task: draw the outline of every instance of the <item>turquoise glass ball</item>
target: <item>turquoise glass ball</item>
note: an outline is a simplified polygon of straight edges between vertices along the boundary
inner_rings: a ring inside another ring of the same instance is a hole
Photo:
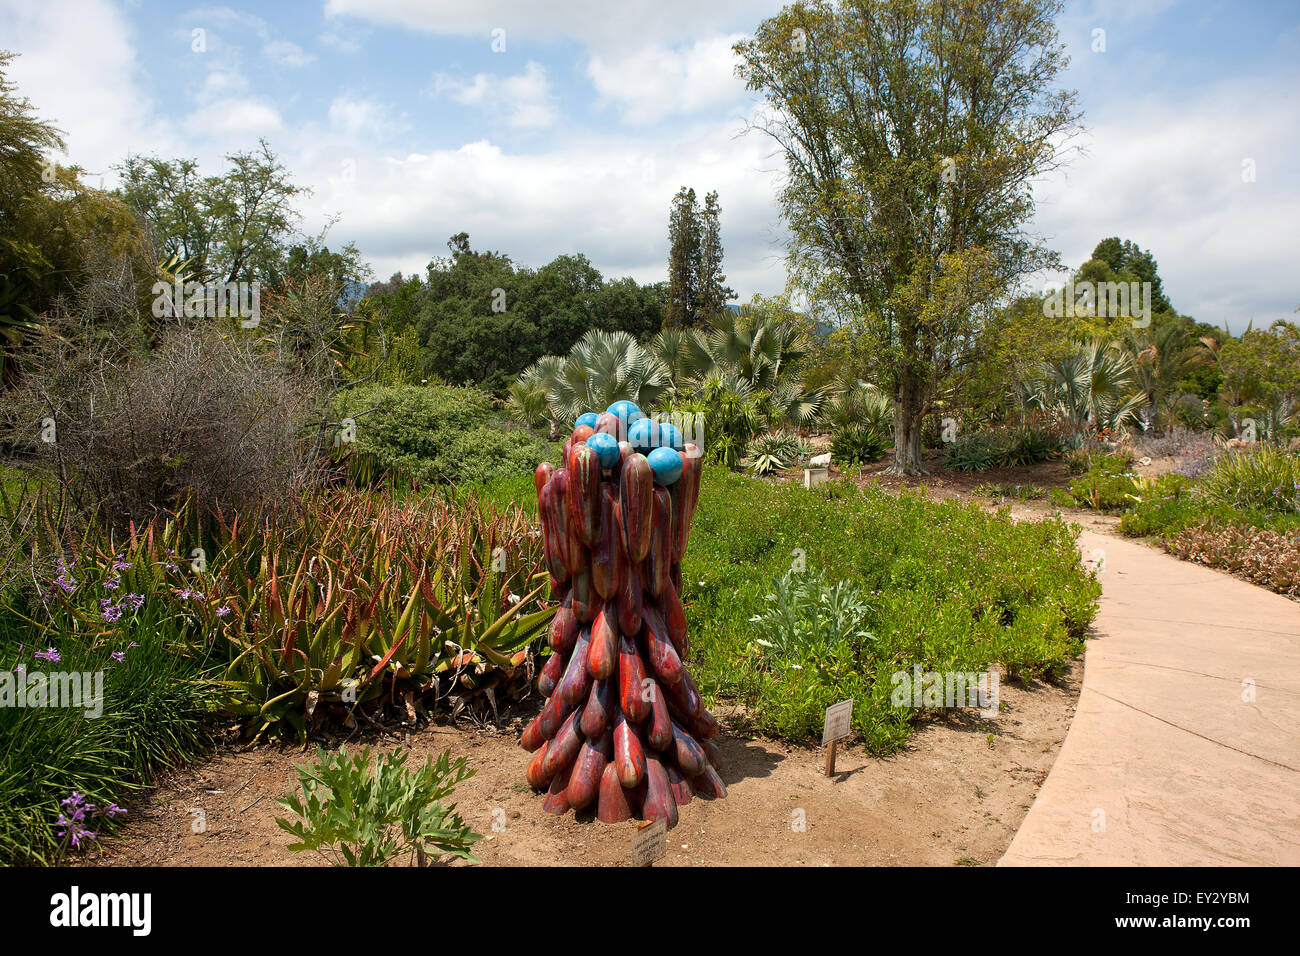
[[[575,428],[585,425],[595,429],[598,418],[597,414],[593,412],[589,412],[583,414],[578,417],[575,423]]]
[[[665,486],[674,484],[681,476],[683,468],[683,460],[681,454],[675,449],[668,447],[659,447],[650,452],[647,458],[651,468],[655,484]]]
[[[644,454],[658,445],[658,424],[647,418],[643,418],[632,423],[628,429],[627,440],[635,450]]]
[[[612,468],[621,458],[618,440],[614,436],[603,433],[595,433],[586,440],[586,445],[595,452],[601,468],[605,469]]]
[[[629,400],[619,400],[609,406],[607,412],[616,416],[622,422],[627,425],[646,417],[636,404]]]
[[[685,446],[684,438],[681,431],[674,424],[664,422],[659,426],[659,437],[658,444],[662,447],[675,449],[679,451],[683,450]]]

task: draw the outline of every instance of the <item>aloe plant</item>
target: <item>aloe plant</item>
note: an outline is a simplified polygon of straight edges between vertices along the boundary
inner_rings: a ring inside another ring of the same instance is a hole
[[[549,585],[541,567],[540,544],[522,513],[489,511],[473,501],[454,503],[431,497],[396,507],[387,496],[339,492],[306,502],[306,530],[262,528],[259,555],[238,544],[233,550],[245,562],[257,562],[229,580],[242,582],[222,636],[233,656],[220,685],[229,693],[231,708],[251,718],[256,736],[281,724],[303,736],[323,705],[349,714],[379,700],[401,701],[410,716],[422,695],[433,693],[435,701],[459,701],[513,679],[527,661],[527,646],[539,635],[555,611],[538,604]],[[232,525],[228,536],[237,543],[240,531]]]

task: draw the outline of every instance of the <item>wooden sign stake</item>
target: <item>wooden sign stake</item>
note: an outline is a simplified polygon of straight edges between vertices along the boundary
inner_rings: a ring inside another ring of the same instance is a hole
[[[824,769],[826,777],[832,777],[835,772],[838,740],[850,733],[853,700],[849,699],[833,705],[827,709],[824,721],[823,738],[823,745],[827,747]]]

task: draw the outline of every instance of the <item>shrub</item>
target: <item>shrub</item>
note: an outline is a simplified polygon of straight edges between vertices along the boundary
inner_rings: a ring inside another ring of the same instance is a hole
[[[1198,485],[1199,492],[1207,501],[1236,508],[1292,514],[1300,513],[1300,457],[1275,446],[1262,445],[1256,449],[1229,451],[1220,457]]]
[[[890,442],[887,432],[883,432],[871,424],[859,422],[845,426],[836,432],[832,440],[831,451],[832,458],[841,468],[849,468],[876,461],[883,457]]]
[[[1145,536],[1159,533],[1181,526],[1193,518],[1197,513],[1196,503],[1188,493],[1191,484],[1183,474],[1169,473],[1153,479],[1147,479],[1139,482],[1133,500],[1122,516],[1119,527],[1122,533],[1132,536]]]
[[[115,525],[144,520],[157,511],[172,509],[191,496],[200,509],[230,511],[253,502],[284,504],[301,488],[312,466],[301,435],[313,412],[312,390],[246,341],[211,328],[171,331],[154,352],[134,355],[110,342],[80,343],[76,332],[64,330],[72,341],[59,341],[51,330],[42,340],[41,354],[23,385],[6,403],[4,422],[9,438],[36,455],[45,473],[62,482],[70,497]],[[42,423],[53,423],[52,441],[41,440]]]
[[[996,661],[1017,677],[1058,672],[1080,648],[1100,589],[1082,568],[1075,544],[1076,531],[1061,520],[1016,524],[1008,515],[988,514],[973,503],[933,502],[918,494],[895,495],[874,487],[859,489],[850,482],[829,482],[813,489],[765,483],[707,468],[689,549],[683,559],[684,593],[701,691],[740,703],[735,721],[744,728],[785,739],[807,741],[819,732],[826,705],[854,697],[854,730],[875,753],[893,752],[906,738],[918,714],[891,705],[892,675],[920,663],[924,670],[983,670]],[[851,630],[869,632],[875,639],[844,642],[812,666],[774,656],[755,644],[755,615],[780,620],[768,583],[788,572],[794,549],[817,579],[846,582],[867,609]],[[531,494],[531,483],[519,482],[519,494]]]
[[[1103,512],[1112,512],[1124,509],[1135,500],[1139,489],[1136,476],[1129,471],[1130,459],[1125,455],[1099,455],[1093,457],[1088,471],[1070,484],[1069,493],[1075,505]]]
[[[974,432],[960,436],[949,445],[945,457],[945,467],[958,471],[979,471],[994,467],[1014,467],[1032,464],[1058,457],[1066,448],[1065,438],[1055,430],[1028,425]]]
[[[442,801],[452,795],[456,785],[474,775],[463,757],[452,764],[447,750],[414,772],[406,768],[407,752],[402,750],[380,756],[371,771],[371,750],[369,745],[350,757],[345,747],[330,755],[319,746],[315,765],[297,765],[302,797],[295,790],[276,802],[299,817],[295,821],[277,818],[276,824],[297,840],[287,847],[292,851],[315,850],[336,866],[381,866],[403,853],[423,864],[427,854],[448,854],[477,863],[470,849],[482,837],[465,824],[452,803],[444,808]]]
[[[832,654],[847,647],[857,657],[873,638],[867,627],[868,606],[859,590],[849,580],[827,585],[823,575],[791,570],[773,580],[773,591],[765,596],[766,607],[750,619],[754,625],[758,644],[789,663],[822,662]]]
[[[509,426],[493,411],[491,397],[475,389],[433,384],[426,386],[385,386],[353,389],[338,400],[338,417],[352,417],[356,424],[355,441],[348,453],[362,459],[373,459],[375,473],[384,472],[430,484],[458,484],[532,472],[540,460],[551,458],[551,447],[526,430]]]
[[[1207,521],[1185,529],[1171,536],[1165,543],[1168,550],[1180,558],[1224,569],[1243,576],[1255,583],[1293,597],[1300,598],[1300,531],[1281,532],[1270,529],[1225,525]]]

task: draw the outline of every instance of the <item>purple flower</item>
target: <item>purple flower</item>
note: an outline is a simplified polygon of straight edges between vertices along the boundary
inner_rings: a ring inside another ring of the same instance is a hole
[[[99,604],[102,619],[108,622],[115,622],[120,619],[122,612],[121,607],[114,604],[109,599],[100,599]]]
[[[114,573],[107,578],[103,583],[103,588],[110,590],[117,590],[120,586],[120,577],[118,574]]]
[[[186,587],[178,596],[182,600],[188,600],[201,601],[205,598],[203,592]]]
[[[122,599],[121,604],[131,612],[138,611],[145,601],[143,595],[132,593]]]
[[[103,811],[107,816],[124,815],[128,812],[124,809],[119,807],[114,803],[110,803]]]
[[[110,654],[111,657],[118,662],[123,662],[125,657],[125,651],[117,651]]]
[[[220,608],[215,611],[216,615],[223,618],[227,616],[231,613],[231,607],[227,605]]]
[[[111,568],[115,571],[120,571],[128,569],[132,567],[132,563],[124,560],[125,555],[117,555]]]
[[[51,647],[44,651],[38,651],[33,653],[35,658],[57,663],[61,661],[61,656],[55,648]]]

